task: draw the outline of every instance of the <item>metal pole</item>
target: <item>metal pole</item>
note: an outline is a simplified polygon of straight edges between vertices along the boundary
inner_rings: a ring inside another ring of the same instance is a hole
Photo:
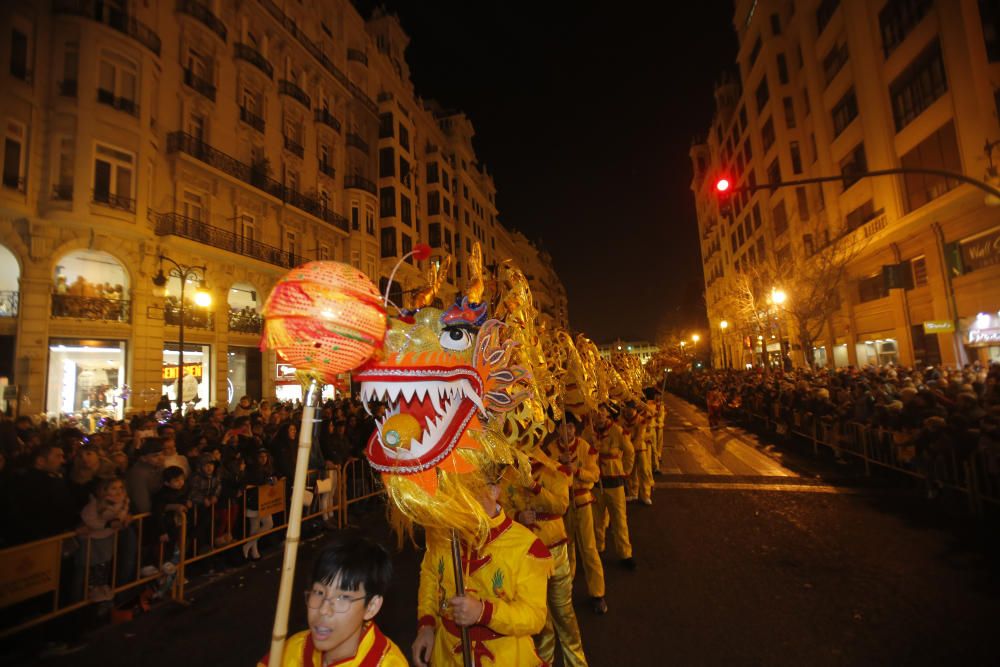
[[[459,541],[457,530],[451,529],[451,547],[453,568],[455,574],[456,596],[465,596],[464,575],[461,558]],[[469,638],[469,632],[467,627],[461,626],[461,635],[463,662],[464,667],[473,667],[471,652],[471,646]]]
[[[184,365],[184,339],[185,317],[185,309],[184,298],[186,278],[186,274],[178,269],[178,273],[181,283],[179,313],[180,318],[179,327],[179,345],[178,368],[177,380],[178,386],[178,408],[184,415],[184,385],[183,381]]]

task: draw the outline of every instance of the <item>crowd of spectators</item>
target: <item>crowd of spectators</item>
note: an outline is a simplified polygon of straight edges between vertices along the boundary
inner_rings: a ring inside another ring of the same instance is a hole
[[[270,516],[260,517],[255,510],[257,485],[288,483],[294,474],[301,406],[242,398],[232,411],[218,408],[181,414],[161,411],[118,422],[104,422],[96,432],[87,433],[77,426],[40,423],[26,416],[0,421],[0,549],[61,534],[74,533],[74,537],[63,540],[63,573],[59,600],[66,602],[84,599],[111,604],[113,583],[119,586],[135,579],[140,565],[159,564],[153,573],[141,572],[143,578],[156,574],[163,563],[177,562],[184,515],[188,528],[188,553],[215,549],[273,526]],[[346,399],[326,402],[320,409],[321,423],[314,438],[308,467],[324,477],[352,458],[359,458],[375,424],[358,401]],[[261,558],[256,539],[245,544],[241,554],[246,561]],[[136,516],[151,513],[142,519],[142,531],[138,531]]]
[[[678,394],[723,405],[726,413],[732,416],[765,415],[775,423],[779,435],[792,429],[796,419],[805,418],[822,427],[840,462],[844,460],[837,445],[850,436],[850,424],[859,424],[888,434],[896,461],[919,471],[929,480],[928,494],[935,497],[940,485],[935,480],[942,461],[952,458],[960,463],[976,453],[983,458],[987,474],[995,480],[1000,474],[1000,364],[985,365],[977,362],[956,370],[937,366],[915,369],[893,366],[836,369],[746,370],[719,369],[668,374],[667,386]]]

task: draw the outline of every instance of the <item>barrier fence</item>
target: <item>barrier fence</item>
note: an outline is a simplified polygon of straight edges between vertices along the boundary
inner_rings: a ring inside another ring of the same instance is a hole
[[[767,404],[758,395],[753,405],[728,406],[724,410],[725,417],[760,435],[789,437],[811,447],[814,455],[818,455],[821,447],[828,449],[838,458],[850,457],[862,462],[866,476],[872,474],[873,469],[884,469],[924,481],[929,487],[947,488],[964,494],[973,513],[981,516],[987,506],[1000,506],[1000,452],[979,446],[969,449],[954,446],[942,448],[932,444],[924,446],[919,445],[916,437],[918,430],[905,431],[854,421],[845,421],[828,416],[818,416],[811,412],[793,410],[776,401]],[[704,396],[676,389],[672,390],[687,400],[705,407]]]
[[[178,524],[163,541],[156,519],[149,513],[130,516],[127,525],[114,529],[110,537],[94,538],[81,529],[0,550],[0,640],[100,601],[110,601],[116,604],[140,597],[133,589],[145,587],[155,599],[185,600],[186,567],[229,550],[253,545],[260,539],[286,529],[291,494],[284,478],[277,478],[273,484],[245,486],[240,497],[178,513]],[[320,519],[337,529],[347,526],[349,511],[359,503],[384,494],[379,475],[362,459],[352,459],[332,468],[308,471],[302,522]]]

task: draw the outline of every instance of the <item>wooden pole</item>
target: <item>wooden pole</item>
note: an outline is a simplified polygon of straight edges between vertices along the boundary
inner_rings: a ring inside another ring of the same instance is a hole
[[[455,578],[456,592],[459,597],[465,595],[464,576],[460,551],[460,545],[457,530],[451,529],[451,549]],[[461,635],[463,658],[463,663],[465,667],[473,667],[471,652],[471,646],[467,627],[461,626]]]
[[[316,398],[319,393],[319,385],[316,379],[312,379],[307,389],[299,433],[299,437],[288,524],[284,546],[284,553],[278,598],[268,663],[277,666],[282,664],[283,650],[288,628],[288,622],[297,554],[300,538],[304,490],[312,441]]]

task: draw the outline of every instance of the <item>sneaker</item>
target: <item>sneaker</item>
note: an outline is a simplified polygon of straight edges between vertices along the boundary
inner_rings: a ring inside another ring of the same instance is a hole
[[[625,498],[626,502],[633,502],[639,499],[637,495],[630,495]]]
[[[620,560],[619,562],[622,567],[630,571],[635,571],[637,568],[637,564],[633,557],[629,557]]]
[[[595,614],[602,615],[608,613],[608,607],[604,597],[591,597],[591,605],[593,610]]]
[[[651,499],[652,498],[642,498],[641,501],[644,505],[651,506],[653,503]]]

